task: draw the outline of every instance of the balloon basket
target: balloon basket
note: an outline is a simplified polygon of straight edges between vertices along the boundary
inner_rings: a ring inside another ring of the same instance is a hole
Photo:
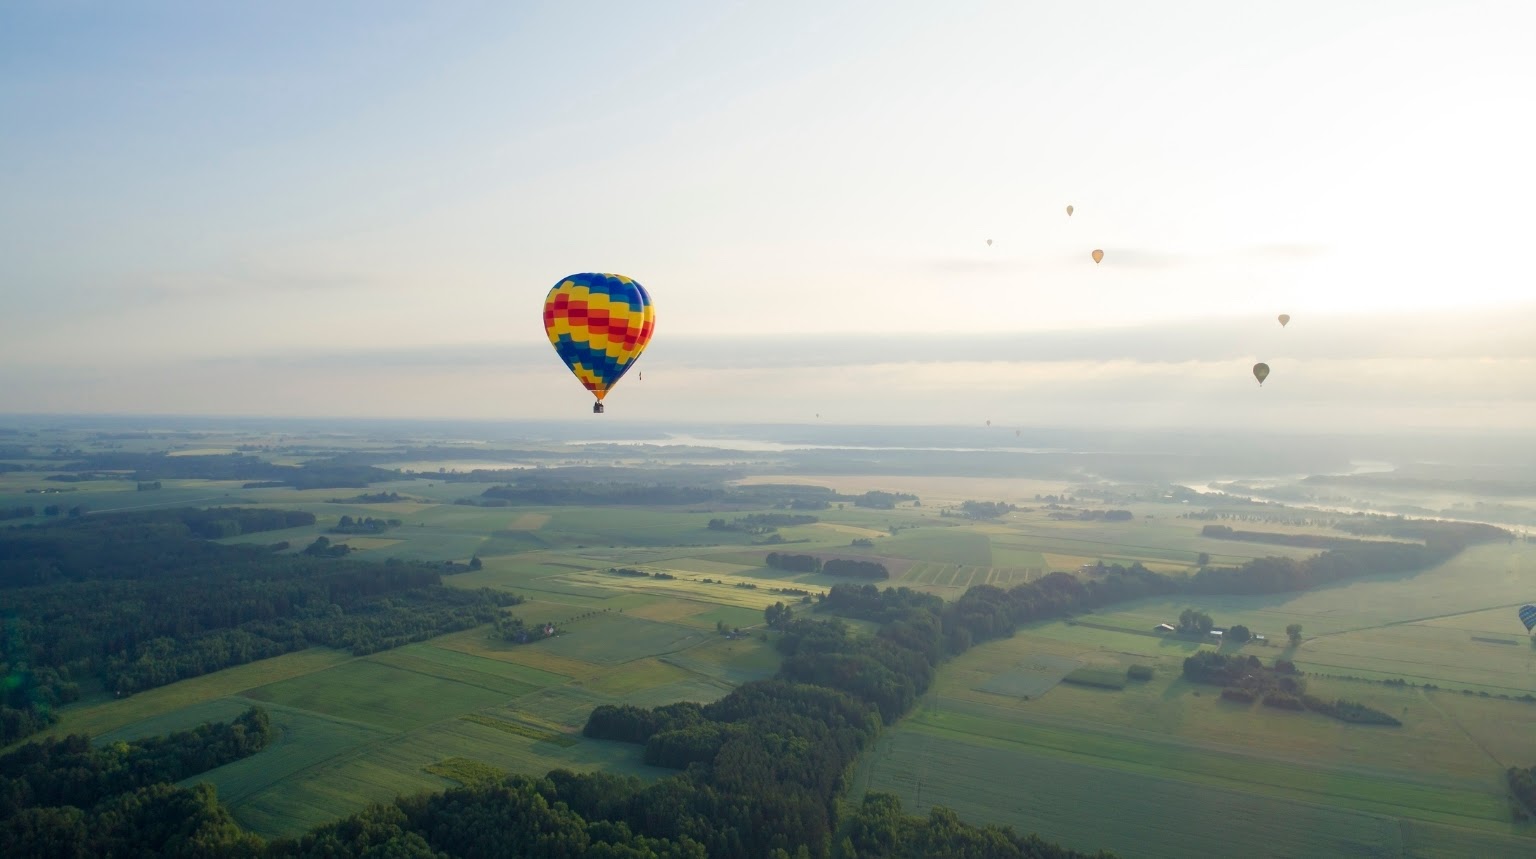
[[[600,402],[596,402],[593,406],[593,414],[603,414],[605,410],[604,405]]]

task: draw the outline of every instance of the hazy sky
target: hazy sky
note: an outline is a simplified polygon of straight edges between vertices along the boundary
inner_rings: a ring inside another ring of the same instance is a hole
[[[607,400],[628,419],[806,420],[1014,424],[1258,425],[1326,429],[1416,425],[1536,427],[1536,287],[1526,253],[1536,232],[1535,4],[1527,2],[782,2],[743,3],[9,2],[0,8],[0,410],[543,418],[581,414],[590,400],[545,342],[539,315],[545,291],[572,271],[615,271],[640,279],[657,301],[657,334],[649,353]],[[1261,391],[1247,373],[1257,359],[1275,368]]]

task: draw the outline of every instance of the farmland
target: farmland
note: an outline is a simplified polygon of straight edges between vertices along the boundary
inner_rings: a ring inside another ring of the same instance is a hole
[[[377,537],[333,536],[364,559],[481,562],[443,577],[453,587],[494,589],[526,598],[501,612],[532,627],[553,624],[557,634],[519,645],[482,626],[367,655],[313,647],[116,699],[96,689],[65,709],[55,732],[84,731],[101,743],[185,728],[260,704],[269,710],[277,736],[267,751],[204,774],[241,824],[265,836],[291,835],[401,793],[434,790],[499,771],[606,770],[654,778],[671,772],[644,765],[641,747],[581,737],[585,717],[599,704],[712,701],[739,684],[774,675],[781,659],[763,626],[763,609],[780,601],[805,614],[838,577],[769,568],[771,550],[877,560],[892,576],[881,582],[953,599],[975,585],[1014,587],[1061,569],[1091,578],[1095,564],[1135,564],[1173,575],[1258,557],[1307,558],[1314,550],[1206,538],[1186,505],[1144,499],[1115,503],[1078,499],[1050,510],[1040,496],[1066,496],[1073,488],[1063,480],[923,476],[759,475],[733,485],[808,483],[852,494],[874,489],[917,493],[922,501],[880,510],[848,503],[815,510],[819,522],[780,527],[775,544],[760,535],[710,529],[711,518],[775,512],[774,507],[477,506],[452,502],[476,497],[491,484],[401,476],[366,489],[409,498],[387,503],[349,502],[358,489],[243,488],[241,481],[166,480],[155,492],[138,492],[127,479],[72,482],[62,494],[37,471],[0,473],[0,505],[82,504],[94,512],[221,503],[315,513],[315,525],[225,538],[298,551],[347,515],[398,517],[402,524]],[[1431,571],[1363,577],[1296,594],[1141,600],[1025,627],[1012,638],[986,643],[945,664],[917,712],[885,733],[856,773],[855,790],[891,790],[916,814],[944,804],[972,822],[1003,822],[1084,849],[1107,847],[1128,856],[1182,856],[1241,851],[1254,855],[1515,856],[1531,853],[1530,827],[1511,823],[1501,781],[1504,766],[1536,764],[1536,695],[1536,651],[1513,621],[1514,607],[1536,592],[1536,546],[1517,543],[1473,547]],[[1190,606],[1268,636],[1269,644],[1222,645],[1222,652],[1293,659],[1316,695],[1361,701],[1403,720],[1400,728],[1349,725],[1321,716],[1234,704],[1180,677],[1182,659],[1214,644],[1152,632]],[[1023,508],[994,519],[969,519],[954,508],[972,499],[1014,503]],[[463,457],[384,464],[465,470],[514,462]],[[271,440],[254,435],[187,446],[185,456]],[[1112,507],[1131,511],[1130,519],[1075,518]],[[1300,646],[1287,647],[1283,629],[1296,622],[1305,628]],[[1322,526],[1275,524],[1275,530],[1338,535]],[[1125,680],[1130,665],[1151,666],[1152,680]],[[325,447],[374,448],[327,438]]]

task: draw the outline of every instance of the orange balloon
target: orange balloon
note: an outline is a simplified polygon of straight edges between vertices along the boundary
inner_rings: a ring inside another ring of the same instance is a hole
[[[1104,256],[1104,252],[1099,249],[1095,249],[1092,253],[1092,257],[1095,263],[1097,264],[1101,262]]]

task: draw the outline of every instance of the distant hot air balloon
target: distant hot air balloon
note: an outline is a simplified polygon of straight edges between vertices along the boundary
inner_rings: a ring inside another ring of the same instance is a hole
[[[654,312],[649,294],[637,281],[621,275],[600,273],[581,273],[566,277],[550,290],[546,298],[543,316],[546,332],[557,353],[578,379],[596,398],[593,413],[603,413],[602,400],[637,359],[651,338],[654,328]]]
[[[1099,249],[1092,250],[1092,257],[1095,263],[1097,264],[1101,262],[1104,256],[1104,252]]]
[[[994,242],[990,239],[986,239],[986,244],[990,247],[993,243]]]
[[[1066,212],[1070,218],[1073,213],[1075,208],[1071,205],[1066,206]]]
[[[991,423],[991,421],[990,420],[986,420],[986,426],[990,427]]]
[[[1270,373],[1270,369],[1267,364],[1262,362],[1254,365],[1252,370],[1253,374],[1261,386]]]
[[[1519,612],[1519,617],[1529,632],[1536,628],[1536,605],[1527,604],[1520,607]]]
[[[1291,318],[1289,314],[1279,314],[1278,319],[1283,328],[1287,325]]]

